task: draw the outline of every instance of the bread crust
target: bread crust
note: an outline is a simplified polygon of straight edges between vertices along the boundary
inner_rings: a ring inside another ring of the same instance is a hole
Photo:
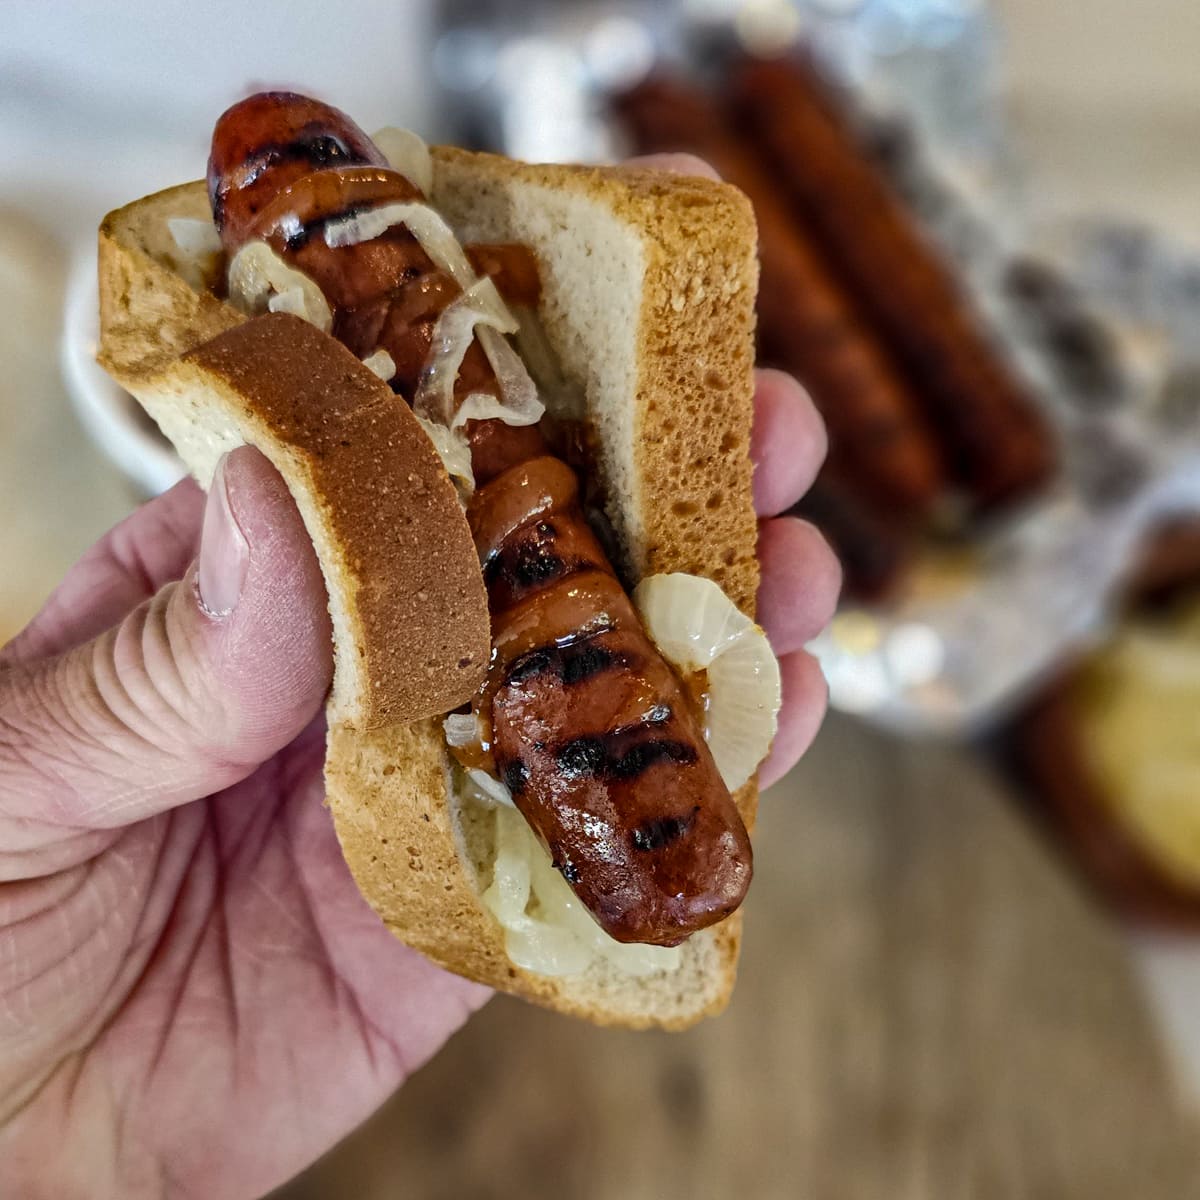
[[[228,330],[188,353],[167,371],[174,380],[190,378],[226,393],[230,410],[241,404],[246,428],[257,442],[274,443],[286,458],[285,478],[319,506],[322,559],[337,617],[347,624],[356,651],[348,665],[362,676],[358,685],[336,684],[330,719],[366,730],[448,712],[471,696],[481,683],[491,649],[486,596],[475,548],[453,486],[427,436],[405,405],[348,350],[298,317],[271,313]]]
[[[599,968],[562,980],[515,968],[505,953],[503,930],[480,902],[480,882],[449,793],[448,763],[439,720],[414,720],[456,707],[487,660],[486,608],[478,562],[451,486],[410,412],[338,342],[294,318],[271,316],[251,320],[184,282],[146,226],[154,211],[201,216],[202,185],[193,183],[111,213],[101,228],[101,361],[159,422],[203,484],[222,447],[225,428],[195,446],[181,417],[189,404],[206,403],[231,424],[234,437],[260,446],[282,471],[304,515],[330,586],[335,628],[341,626],[326,762],[327,799],[345,857],[363,894],[397,936],[448,969],[540,1004],[604,1024],[682,1028],[725,1006],[733,986],[741,929],[740,913],[688,940],[682,969],[646,980],[614,978]],[[752,616],[757,582],[749,441],[752,407],[753,309],[757,272],[753,218],[742,195],[722,184],[631,169],[536,167],[438,148],[434,203],[506,204],[520,191],[576,196],[606,214],[636,242],[642,290],[634,313],[638,366],[629,401],[636,493],[617,516],[632,574],[679,570],[713,577]],[[399,573],[430,581],[397,598],[377,583]],[[757,794],[753,781],[736,796],[743,816],[752,825]],[[542,317],[553,334],[561,319],[543,305]],[[434,704],[439,678],[449,698]],[[554,277],[543,287],[553,303]]]
[[[101,335],[99,360],[108,372],[136,396],[139,385],[150,381],[183,354],[246,320],[246,316],[214,295],[191,286],[180,274],[180,261],[171,254],[173,243],[166,226],[166,218],[210,219],[204,182],[197,181],[166,189],[109,213],[100,225],[98,243],[99,303]]]
[[[445,712],[467,700],[483,679],[490,650],[489,617],[477,556],[457,495],[424,431],[406,406],[340,343],[296,317],[272,313],[250,320],[230,305],[189,285],[164,257],[169,251],[164,214],[192,216],[208,212],[202,182],[170,189],[108,215],[99,230],[100,363],[139,400],[180,451],[193,474],[206,487],[219,454],[242,443],[254,444],[270,458],[296,497],[321,560],[339,643],[329,719],[369,730]]]

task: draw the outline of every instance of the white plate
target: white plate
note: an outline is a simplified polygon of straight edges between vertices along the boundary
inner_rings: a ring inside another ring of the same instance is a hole
[[[97,271],[93,253],[77,258],[67,285],[60,359],[62,374],[78,418],[96,444],[130,480],[149,496],[166,491],[187,473],[169,443],[146,423],[135,400],[109,377],[96,361],[99,332]]]

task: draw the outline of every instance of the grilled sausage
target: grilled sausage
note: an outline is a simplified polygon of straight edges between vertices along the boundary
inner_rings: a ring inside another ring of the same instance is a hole
[[[688,930],[725,917],[750,880],[750,846],[722,783],[681,683],[650,640],[579,507],[577,479],[558,458],[539,457],[512,466],[478,490],[467,511],[483,563],[493,623],[493,659],[481,715],[491,714],[490,745],[497,775],[508,785],[518,808],[544,839],[558,868],[584,903],[616,940],[673,944]]]
[[[319,102],[286,92],[263,92],[247,98],[221,117],[212,144],[207,173],[209,198],[215,222],[224,239],[236,246],[255,235],[251,226],[265,204],[294,181],[317,170],[358,165],[387,167],[387,161],[358,126],[344,115]]]
[[[741,903],[751,878],[752,856],[746,829],[712,759],[684,684],[651,643],[580,508],[576,476],[551,454],[540,430],[491,420],[467,423],[478,489],[467,509],[489,592],[493,641],[492,668],[475,708],[485,733],[482,754],[511,790],[515,803],[548,848],[558,869],[602,927],[618,941],[672,945],[729,914]],[[427,360],[436,317],[460,292],[404,227],[395,227],[371,242],[331,249],[319,235],[325,222],[364,206],[420,197],[412,183],[383,166],[368,139],[339,111],[287,93],[268,93],[233,107],[216,124],[208,187],[226,250],[233,252],[249,237],[264,237],[286,259],[318,281],[334,311],[333,333],[361,355],[383,347],[398,365],[393,387],[410,397]],[[512,247],[474,247],[471,259],[525,301],[537,296],[536,260]],[[473,391],[499,392],[493,372],[478,343],[471,344],[454,388],[457,402]]]
[[[944,438],[950,470],[983,508],[1024,497],[1047,479],[1054,466],[1054,448],[1046,426],[1020,385],[989,343],[950,271],[924,238],[880,172],[857,145],[819,76],[803,61],[750,61],[736,72],[732,99],[745,138],[763,153],[799,218],[816,232],[856,300],[871,317],[908,373],[914,395],[928,405],[934,430]]]

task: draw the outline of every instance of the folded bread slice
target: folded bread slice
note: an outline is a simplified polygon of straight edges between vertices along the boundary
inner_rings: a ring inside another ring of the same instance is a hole
[[[454,791],[439,717],[469,696],[488,661],[488,622],[478,563],[460,507],[430,443],[403,402],[333,339],[294,317],[277,314],[249,319],[198,286],[166,223],[173,217],[208,218],[204,187],[198,182],[162,192],[108,215],[100,230],[101,363],[141,402],[205,486],[221,452],[244,442],[258,446],[280,470],[294,494],[324,571],[335,631],[335,679],[328,710],[327,799],[347,862],[363,894],[398,937],[449,969],[549,1007],[609,1024],[679,1028],[723,1007],[733,986],[740,936],[740,913],[688,940],[678,969],[631,978],[601,960],[573,977],[540,976],[514,966],[505,952],[504,930],[479,900],[490,880],[493,827],[486,812],[460,802]],[[519,241],[535,251],[541,267],[540,324],[562,380],[546,403],[566,403],[591,426],[601,486],[630,578],[680,570],[715,579],[742,610],[753,616],[757,577],[749,452],[756,262],[754,218],[741,194],[723,184],[636,169],[525,165],[493,156],[436,148],[433,202],[465,241]],[[747,825],[753,822],[757,791],[752,780],[736,796]]]

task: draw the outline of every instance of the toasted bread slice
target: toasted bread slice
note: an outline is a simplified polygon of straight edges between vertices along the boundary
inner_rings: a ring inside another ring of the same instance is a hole
[[[201,183],[165,191],[110,214],[100,232],[101,362],[150,412],[203,484],[222,451],[246,441],[260,447],[282,472],[300,507],[325,573],[335,631],[335,680],[329,708],[326,790],[345,857],[363,894],[397,936],[449,969],[525,998],[602,1023],[680,1028],[724,1006],[733,985],[741,929],[739,914],[688,939],[679,969],[635,979],[599,962],[574,977],[539,976],[513,966],[505,952],[504,931],[479,900],[492,871],[491,823],[455,796],[439,719],[473,689],[487,654],[487,616],[477,559],[451,485],[408,408],[337,342],[295,318],[275,315],[248,320],[213,296],[191,287],[165,222],[171,216],[207,217]],[[567,384],[594,430],[602,488],[632,576],[680,570],[714,578],[752,616],[757,577],[749,452],[756,262],[754,220],[743,196],[723,184],[638,170],[524,165],[496,157],[438,149],[433,202],[465,240],[518,241],[534,249],[542,268],[541,323]],[[757,791],[751,782],[736,797],[745,820],[752,825]]]

